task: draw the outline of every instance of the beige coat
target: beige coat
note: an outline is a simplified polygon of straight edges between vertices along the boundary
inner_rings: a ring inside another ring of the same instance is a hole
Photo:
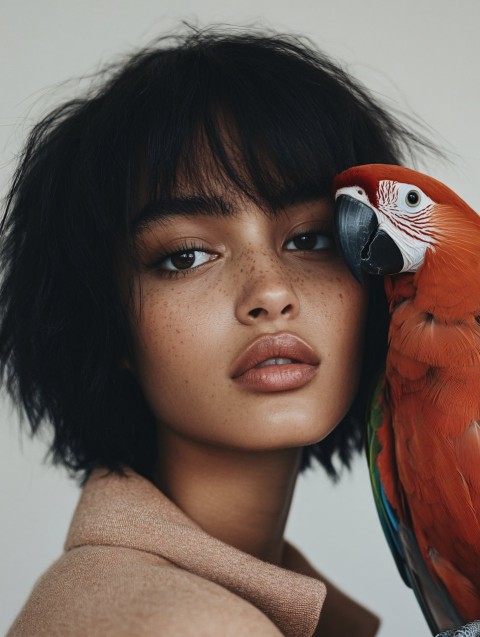
[[[283,568],[261,561],[218,540],[206,533],[158,490],[152,483],[131,471],[123,478],[97,469],[85,486],[70,527],[63,555],[37,582],[28,601],[6,637],[99,637],[217,636],[308,637],[314,634],[326,593],[326,586],[315,577],[317,573],[291,545],[286,545]]]

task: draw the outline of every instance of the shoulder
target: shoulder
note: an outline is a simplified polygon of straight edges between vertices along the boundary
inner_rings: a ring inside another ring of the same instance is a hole
[[[93,547],[85,546],[70,551],[63,556],[41,577],[7,637],[66,637],[84,637],[125,637],[133,635],[137,637],[181,636],[237,637],[247,635],[267,637],[278,637],[282,634],[261,611],[245,600],[216,584],[179,568],[152,554],[132,549],[101,546]]]

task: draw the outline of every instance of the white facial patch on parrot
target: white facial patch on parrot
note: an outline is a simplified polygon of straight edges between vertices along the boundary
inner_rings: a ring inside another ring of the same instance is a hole
[[[379,182],[377,195],[378,201],[378,210],[375,210],[380,228],[392,238],[400,250],[404,261],[402,272],[416,272],[423,262],[427,248],[436,245],[433,236],[433,228],[430,221],[430,213],[435,204],[421,189],[412,184],[401,183],[389,180],[383,180]]]
[[[342,195],[349,196],[365,204],[371,208],[374,208],[367,195],[364,189],[358,186],[350,186],[338,189],[335,193],[335,200]]]

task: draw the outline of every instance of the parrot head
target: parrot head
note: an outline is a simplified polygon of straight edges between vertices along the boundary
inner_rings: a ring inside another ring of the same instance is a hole
[[[335,194],[335,228],[337,241],[344,258],[356,278],[363,283],[362,273],[385,275],[403,272],[416,272],[423,263],[427,250],[435,247],[441,235],[441,227],[435,215],[439,204],[467,206],[456,194],[439,181],[410,169],[394,165],[371,164],[350,168],[335,177],[333,186]]]

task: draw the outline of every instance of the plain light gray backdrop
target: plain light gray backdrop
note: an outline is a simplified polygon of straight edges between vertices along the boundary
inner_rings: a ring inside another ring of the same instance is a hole
[[[68,3],[64,0],[0,0],[0,144],[1,194],[5,194],[21,144],[30,127],[44,111],[79,89],[76,82],[58,85],[69,78],[81,76],[174,28],[183,20],[203,26],[216,22],[242,26],[253,24],[308,36],[329,54],[340,60],[386,104],[417,115],[434,129],[432,138],[452,152],[450,165],[431,160],[418,166],[448,184],[480,212],[480,190],[477,185],[480,166],[479,100],[480,4],[477,0],[334,0],[246,0],[241,4],[227,0],[176,0],[170,3],[163,0],[86,0]],[[428,631],[412,594],[400,580],[377,521],[369,487],[365,461],[362,457],[336,487],[330,484],[320,467],[299,480],[286,534],[329,578],[383,617],[380,637],[428,636]],[[45,443],[19,436],[17,419],[6,399],[0,405],[0,634],[4,633],[25,600],[36,579],[59,554],[79,491],[61,470],[42,465]]]

